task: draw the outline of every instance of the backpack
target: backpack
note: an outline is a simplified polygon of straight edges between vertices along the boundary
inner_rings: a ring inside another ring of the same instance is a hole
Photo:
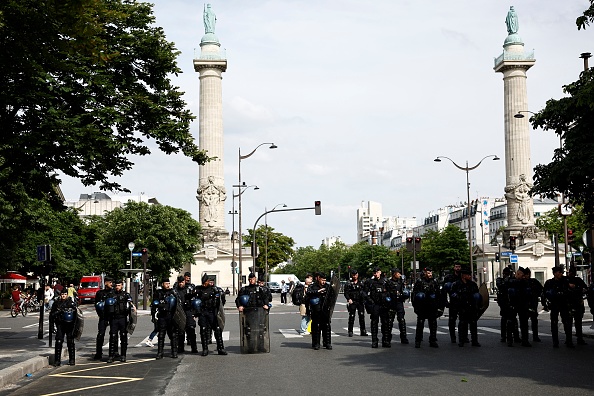
[[[304,303],[304,286],[301,284],[299,284],[295,286],[293,291],[291,295],[293,305],[297,305],[298,306]]]

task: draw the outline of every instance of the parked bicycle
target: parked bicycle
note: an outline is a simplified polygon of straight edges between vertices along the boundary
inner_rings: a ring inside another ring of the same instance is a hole
[[[33,295],[25,299],[25,301],[23,305],[23,309],[27,311],[28,313],[41,311],[40,310],[41,305],[39,302],[36,295]]]

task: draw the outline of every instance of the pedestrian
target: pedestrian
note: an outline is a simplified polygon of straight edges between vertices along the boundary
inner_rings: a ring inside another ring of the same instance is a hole
[[[584,295],[587,290],[587,286],[583,280],[576,276],[577,271],[575,266],[570,266],[568,272],[568,297],[570,308],[570,313],[569,317],[572,325],[575,324],[575,332],[578,345],[587,345],[583,337],[582,322],[585,311],[584,300]]]
[[[372,278],[367,282],[366,287],[367,294],[366,307],[370,316],[370,322],[372,342],[371,347],[378,348],[379,339],[378,334],[381,321],[382,347],[390,347],[391,345],[388,339],[388,331],[389,311],[387,304],[388,292],[386,288],[386,281],[382,274],[381,268],[376,267]]]
[[[61,364],[61,358],[64,339],[66,336],[67,342],[67,346],[69,358],[68,365],[75,365],[75,353],[74,332],[77,319],[77,303],[69,297],[67,289],[63,289],[60,294],[60,298],[55,301],[52,307],[50,314],[56,330],[55,343],[54,366],[59,367]]]
[[[128,341],[128,328],[129,317],[136,309],[132,302],[132,298],[130,294],[123,290],[123,281],[119,279],[115,281],[115,288],[111,297],[106,302],[109,308],[107,312],[109,320],[110,331],[109,348],[109,356],[107,362],[110,363],[114,361],[117,350],[118,340],[118,334],[121,348],[119,361],[126,362],[126,357]]]
[[[185,353],[184,333],[187,337],[192,353],[198,353],[195,327],[196,329],[196,322],[193,315],[194,314],[191,301],[195,296],[195,284],[185,282],[191,278],[188,272],[188,276],[178,276],[177,285],[175,289],[180,299],[186,317],[185,328],[179,328],[179,338],[178,353]]]
[[[95,299],[95,307],[98,318],[98,331],[96,339],[96,351],[93,357],[94,360],[101,360],[106,330],[109,325],[109,319],[105,307],[105,303],[108,298],[113,298],[113,292],[112,285],[114,280],[110,277],[105,277],[104,282],[104,288],[96,292]]]
[[[70,297],[73,301],[77,301],[77,293],[76,289],[72,283],[70,283],[68,289],[68,297]]]
[[[450,313],[453,306],[459,316],[458,335],[458,346],[463,347],[470,329],[471,339],[471,345],[475,347],[481,347],[480,343],[478,342],[477,323],[480,305],[482,305],[478,287],[472,279],[472,272],[468,267],[460,271],[461,278],[452,285],[450,296]]]
[[[344,295],[347,301],[347,310],[349,314],[348,325],[348,336],[353,337],[353,332],[355,317],[358,313],[360,333],[361,336],[367,336],[365,321],[365,310],[364,303],[366,298],[363,285],[359,278],[358,270],[353,269],[351,272],[351,278],[344,288]]]
[[[459,315],[458,311],[456,309],[455,305],[451,304],[451,289],[454,283],[461,280],[461,269],[462,267],[460,263],[455,263],[453,267],[453,272],[446,275],[444,278],[442,285],[442,295],[441,297],[445,303],[446,307],[448,307],[448,327],[450,338],[452,343],[456,343],[456,334],[457,322]],[[465,342],[469,342],[466,339]]]
[[[217,318],[218,311],[225,305],[225,295],[221,288],[214,285],[214,279],[211,283],[207,274],[205,273],[202,278],[202,288],[197,288],[196,297],[202,301],[201,312],[199,318],[200,331],[202,348],[202,356],[206,356],[209,354],[208,345],[208,338],[212,328],[217,346],[217,351],[219,355],[227,355],[222,338],[222,330]]]
[[[546,281],[543,288],[543,292],[546,302],[545,310],[550,311],[551,331],[553,342],[553,347],[558,349],[559,345],[558,324],[560,315],[565,334],[565,343],[567,347],[574,348],[572,337],[572,323],[569,314],[569,303],[568,299],[569,287],[568,279],[563,274],[563,268],[559,266],[552,267],[553,277]]]
[[[539,312],[538,307],[539,299],[542,295],[543,289],[543,285],[535,278],[531,278],[531,271],[528,267],[524,268],[525,278],[527,281],[530,292],[529,294],[530,300],[528,314],[532,332],[532,340],[535,342],[542,342],[539,336],[538,323],[538,314]]]
[[[44,296],[44,310],[49,311],[51,310],[53,303],[54,295],[54,291],[51,287],[50,285],[45,285]]]
[[[257,310],[262,309],[267,313],[269,312],[269,298],[267,290],[260,287],[256,282],[256,276],[253,272],[248,275],[248,285],[241,288],[236,298],[235,303],[239,313],[244,315],[244,325],[241,331],[242,335],[248,340],[247,353],[260,352],[268,352],[264,342],[264,338],[269,335],[265,334],[267,330],[263,324],[266,323],[266,320],[258,320]],[[254,333],[257,333],[257,339],[254,340]]]
[[[417,315],[417,320],[415,338],[415,348],[420,348],[423,337],[424,322],[427,320],[430,334],[429,339],[429,347],[438,348],[437,337],[437,318],[443,314],[443,308],[439,294],[440,290],[437,281],[433,279],[432,269],[429,267],[424,267],[422,276],[415,282],[413,289],[413,295],[412,302],[414,311]]]
[[[303,335],[307,335],[311,334],[307,330],[308,324],[310,320],[310,308],[308,299],[306,297],[308,288],[310,287],[313,281],[312,275],[308,273],[305,277],[304,283],[302,287],[298,287],[296,286],[293,292],[294,298],[294,302],[297,302],[299,306],[299,311],[301,318],[300,325],[299,334]]]
[[[58,282],[57,281],[55,285],[54,283],[54,288],[53,286],[55,296],[58,297],[61,293],[61,292],[64,288],[65,287]]]
[[[331,340],[331,312],[329,312],[330,303],[335,299],[334,290],[330,285],[326,283],[326,275],[318,272],[317,281],[308,288],[306,297],[309,301],[312,321],[311,327],[312,343],[312,347],[315,351],[320,349],[320,339],[322,335],[322,346],[330,351],[332,349]]]
[[[156,291],[151,307],[151,316],[152,322],[157,324],[158,332],[158,349],[156,359],[158,360],[163,358],[165,339],[166,334],[169,337],[171,345],[171,358],[178,358],[177,350],[178,344],[178,326],[174,323],[173,316],[175,313],[177,302],[177,297],[171,288],[170,281],[164,277],[161,283],[161,288]]]
[[[397,268],[391,269],[392,277],[385,283],[389,298],[390,296],[389,309],[388,328],[387,333],[388,337],[387,342],[391,343],[394,319],[396,318],[398,322],[398,326],[400,334],[400,339],[402,344],[408,344],[404,307],[404,303],[410,295],[410,292],[406,286],[402,277],[401,270]]]
[[[292,277],[288,277],[287,279],[288,283],[288,293],[291,294],[293,292],[296,285],[297,284],[293,281]]]
[[[280,304],[282,305],[286,305],[287,301],[287,295],[289,288],[288,284],[286,284],[284,280],[281,280],[281,287]]]

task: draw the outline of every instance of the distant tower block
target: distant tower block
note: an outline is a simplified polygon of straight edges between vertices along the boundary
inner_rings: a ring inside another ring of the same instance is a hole
[[[220,44],[215,32],[216,17],[209,3],[205,8],[203,18],[204,18],[205,34],[202,38],[200,44],[201,50],[199,58],[193,61],[195,71],[200,74],[199,118],[199,147],[207,152],[208,157],[215,157],[217,158],[199,167],[199,185],[197,191],[197,198],[199,202],[199,218],[206,242],[217,242],[221,237],[228,238],[228,233],[225,229],[225,201],[227,197],[224,185],[224,162],[222,100],[222,73],[226,71],[227,63],[224,51],[220,49]]]
[[[528,117],[514,119],[514,115],[521,111],[529,111],[527,98],[526,73],[535,63],[534,52],[525,53],[523,41],[518,34],[518,22],[517,15],[512,5],[507,15],[506,22],[508,34],[503,46],[503,54],[496,58],[494,71],[503,73],[504,87],[505,160],[506,174],[505,194],[507,199],[507,218],[508,226],[506,230],[507,235],[516,235],[521,232],[526,234],[529,238],[535,236],[533,208],[533,200],[529,193],[532,186],[532,172],[530,146],[530,133]]]

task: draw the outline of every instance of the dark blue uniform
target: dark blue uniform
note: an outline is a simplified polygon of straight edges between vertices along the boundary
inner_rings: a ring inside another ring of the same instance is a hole
[[[95,360],[102,360],[102,352],[105,336],[106,331],[109,324],[109,319],[106,314],[104,304],[107,299],[113,296],[113,288],[105,288],[96,292],[95,298],[95,303],[96,309],[98,316],[98,331],[96,339],[96,352],[93,358]],[[117,355],[117,348],[116,353]]]
[[[362,336],[367,336],[365,321],[365,313],[364,302],[365,296],[363,288],[363,284],[359,280],[355,281],[352,280],[344,286],[344,295],[347,301],[351,300],[352,304],[347,304],[347,309],[349,314],[348,325],[348,335],[350,338],[353,334],[353,329],[356,315],[358,311],[360,334]]]
[[[462,347],[466,341],[469,328],[471,335],[471,341],[473,346],[479,346],[477,332],[477,321],[478,317],[480,300],[477,296],[480,292],[475,282],[468,280],[469,281],[457,280],[452,286],[450,296],[450,313],[454,309],[459,316],[458,337],[458,345]]]
[[[392,336],[392,330],[395,317],[398,322],[401,343],[408,344],[405,318],[404,303],[409,296],[404,292],[408,292],[402,278],[398,279],[393,277],[387,281],[386,286],[390,300],[388,307],[389,308],[388,329],[388,343],[391,342]]]
[[[156,291],[153,302],[151,306],[151,313],[153,322],[157,321],[158,337],[158,350],[156,359],[162,359],[164,350],[165,336],[167,334],[171,343],[171,358],[177,358],[178,336],[178,326],[174,323],[173,316],[175,312],[177,303],[177,296],[173,289],[160,289]]]
[[[75,354],[74,331],[77,318],[77,304],[70,298],[64,299],[56,298],[50,312],[50,316],[55,326],[56,331],[55,348],[55,358],[54,365],[58,367],[61,363],[61,358],[64,339],[66,336],[69,359],[69,365],[75,365]]]
[[[327,349],[332,349],[331,340],[331,322],[330,313],[327,307],[327,301],[337,298],[334,295],[334,290],[329,282],[322,285],[318,282],[316,282],[307,289],[306,298],[310,305],[310,310],[312,322],[311,323],[312,349],[320,350],[320,340],[322,336],[322,346]]]
[[[571,320],[569,312],[569,307],[568,292],[569,284],[567,278],[563,276],[559,278],[554,278],[550,279],[545,282],[543,294],[546,300],[546,309],[550,310],[551,330],[553,341],[553,346],[558,348],[559,344],[558,323],[560,314],[566,338],[565,342],[569,347],[573,347],[571,328]]]
[[[201,341],[203,350],[202,352],[202,356],[208,356],[208,342],[211,328],[213,330],[217,346],[218,355],[226,355],[227,353],[224,348],[224,345],[222,337],[222,330],[219,326],[217,318],[217,313],[225,303],[225,295],[223,290],[216,286],[212,286],[201,286],[196,288],[196,297],[202,301],[202,306],[198,321],[200,328]]]
[[[126,358],[128,339],[127,335],[128,333],[127,327],[130,313],[132,309],[132,298],[130,294],[123,290],[118,291],[114,290],[111,296],[111,298],[115,299],[115,304],[113,308],[113,312],[108,312],[109,318],[110,333],[109,348],[109,355],[108,362],[113,362],[117,351],[118,339],[118,334],[119,336],[121,349],[120,354],[120,361],[125,362]]]
[[[370,316],[370,322],[372,341],[372,348],[377,348],[379,340],[378,335],[379,327],[381,321],[382,347],[390,347],[389,334],[391,331],[391,326],[389,329],[389,303],[388,298],[389,294],[386,288],[386,281],[384,277],[378,279],[374,277],[368,281],[366,285],[367,297],[366,305]]]
[[[440,291],[438,283],[434,279],[424,276],[415,282],[412,297],[412,302],[414,310],[417,315],[417,321],[415,339],[415,347],[419,349],[423,336],[424,323],[427,319],[430,334],[429,339],[429,343],[431,347],[438,347],[436,335],[437,333],[437,319],[443,312],[443,308],[441,305]]]

